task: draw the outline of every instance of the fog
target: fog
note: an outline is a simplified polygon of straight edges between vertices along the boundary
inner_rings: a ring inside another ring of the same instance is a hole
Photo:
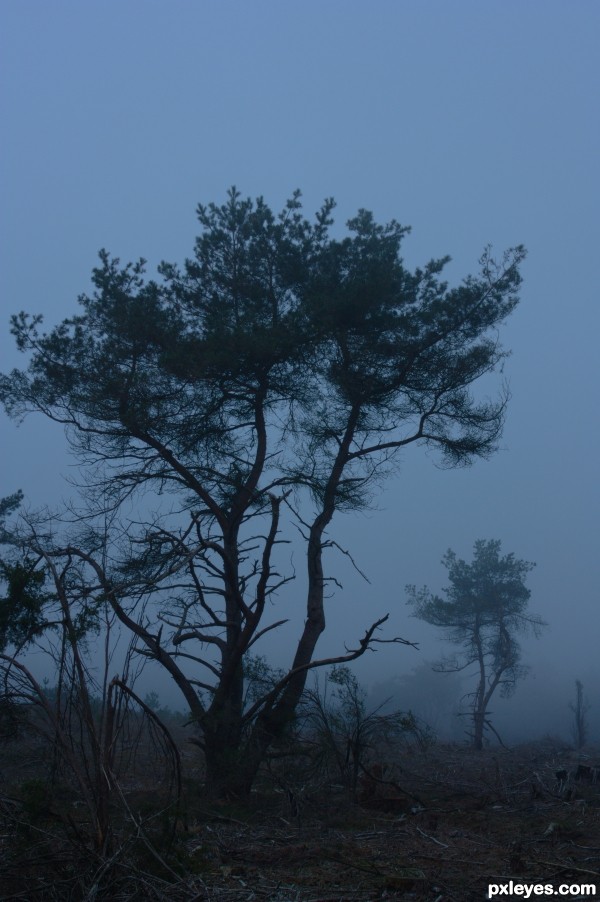
[[[349,2],[167,3],[106,0],[101,4],[34,0],[0,6],[1,116],[6,144],[1,167],[1,369],[25,365],[9,333],[9,315],[20,310],[43,314],[48,328],[74,312],[102,246],[124,261],[144,256],[151,275],[161,260],[181,262],[194,248],[196,203],[222,203],[231,184],[277,208],[300,186],[308,216],[333,194],[339,226],[361,206],[372,210],[379,222],[394,218],[414,229],[404,242],[404,258],[411,267],[450,253],[449,282],[459,281],[476,267],[486,244],[499,251],[522,242],[528,250],[520,306],[502,331],[502,344],[513,351],[503,370],[512,394],[500,452],[465,469],[445,470],[419,446],[406,451],[397,472],[386,481],[369,512],[336,516],[329,531],[369,579],[365,582],[342,553],[331,551],[328,564],[343,587],[331,592],[319,656],[338,654],[356,643],[373,620],[390,613],[383,637],[401,636],[419,646],[382,645],[352,665],[375,703],[380,686],[408,675],[447,654],[437,630],[410,617],[405,584],[443,589],[446,573],[439,560],[448,548],[469,560],[475,539],[501,539],[504,552],[537,563],[528,580],[532,610],[549,623],[539,640],[523,639],[523,662],[531,669],[511,700],[493,702],[494,724],[508,743],[551,733],[568,739],[575,679],[582,679],[588,700],[591,738],[600,741],[598,490],[598,338],[600,327],[596,262],[599,227],[599,5],[551,0],[481,2]],[[22,488],[29,508],[58,504],[72,494],[77,472],[60,427],[32,416],[18,428],[2,414],[2,497]],[[281,615],[291,621],[259,649],[275,666],[286,666],[303,619],[301,579],[280,592]],[[176,708],[183,702],[159,670],[146,669],[143,684]],[[430,713],[442,735],[460,738],[450,699],[448,713]]]

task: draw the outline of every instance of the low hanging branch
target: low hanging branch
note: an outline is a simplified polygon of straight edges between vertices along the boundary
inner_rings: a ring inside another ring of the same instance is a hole
[[[257,712],[263,708],[271,707],[286,685],[296,676],[301,673],[305,673],[313,669],[348,663],[360,657],[367,651],[375,651],[373,644],[396,644],[411,647],[418,650],[418,644],[400,637],[396,637],[389,639],[374,638],[374,633],[390,618],[388,613],[368,628],[356,649],[347,649],[347,654],[315,660],[289,671],[282,679],[278,681],[269,693],[259,700],[244,713],[244,721],[249,721],[253,719]]]

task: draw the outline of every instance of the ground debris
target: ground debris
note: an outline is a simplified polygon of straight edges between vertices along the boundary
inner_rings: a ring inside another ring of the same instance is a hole
[[[148,854],[146,864],[134,859],[132,847],[117,841],[112,861],[85,859],[86,851],[66,842],[50,819],[23,826],[17,792],[7,791],[0,803],[0,898],[45,902],[82,899],[98,902],[163,902],[370,902],[376,900],[411,900],[415,902],[476,902],[486,897],[488,883],[514,881],[552,883],[600,882],[600,782],[572,778],[579,764],[574,754],[546,743],[539,747],[532,743],[510,750],[495,748],[477,752],[465,747],[434,745],[418,756],[407,749],[391,767],[392,777],[373,793],[397,792],[396,784],[421,801],[398,812],[384,806],[363,807],[334,786],[303,794],[304,805],[294,818],[286,808],[286,796],[265,782],[246,805],[207,804],[199,798],[168,848],[160,850],[167,870]],[[571,793],[565,794],[557,783],[556,770],[568,770]],[[78,807],[72,816],[82,817]]]

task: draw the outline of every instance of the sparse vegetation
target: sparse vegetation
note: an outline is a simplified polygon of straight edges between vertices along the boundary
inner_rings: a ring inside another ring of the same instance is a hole
[[[464,746],[406,743],[373,742],[355,800],[334,769],[328,779],[323,768],[308,772],[305,746],[300,742],[264,764],[251,797],[233,802],[209,802],[198,793],[197,756],[186,751],[186,730],[173,725],[173,732],[182,754],[184,791],[178,807],[169,803],[167,790],[156,769],[156,750],[148,732],[140,732],[139,712],[130,711],[130,734],[139,734],[134,764],[121,773],[111,807],[111,850],[103,854],[84,838],[93,834],[93,825],[80,793],[64,772],[59,778],[47,774],[47,746],[34,727],[0,746],[0,897],[26,898],[30,902],[62,902],[66,899],[131,902],[202,899],[218,902],[246,902],[253,897],[271,902],[325,899],[337,902],[369,902],[384,898],[428,902],[442,894],[453,902],[471,902],[483,898],[491,874],[508,874],[519,880],[569,883],[598,880],[595,848],[600,845],[600,784],[594,781],[594,768],[578,764],[577,756],[555,740],[535,743],[515,749],[475,752]],[[303,775],[303,782],[292,782],[293,775]]]
[[[303,739],[312,745],[312,754],[329,778],[329,782],[339,782],[356,800],[360,779],[369,773],[372,766],[381,767],[381,754],[390,759],[399,741],[411,737],[422,749],[433,738],[430,732],[418,722],[411,712],[392,711],[385,713],[383,703],[371,711],[367,709],[366,694],[348,667],[335,667],[327,674],[322,690],[317,680],[314,688],[306,690],[300,712]]]

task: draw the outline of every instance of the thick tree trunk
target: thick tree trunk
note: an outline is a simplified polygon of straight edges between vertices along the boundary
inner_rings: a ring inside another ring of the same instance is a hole
[[[250,793],[252,785],[252,777],[245,772],[246,768],[242,766],[242,761],[239,748],[227,748],[218,741],[205,743],[206,778],[205,783],[205,793],[208,798],[216,800],[242,798]]]
[[[261,743],[256,736],[249,744],[233,737],[231,730],[222,729],[206,734],[204,739],[206,772],[205,793],[209,799],[238,799],[246,797],[250,794],[261,764],[272,739],[265,734]]]
[[[474,711],[473,716],[474,727],[473,738],[473,747],[477,750],[483,750],[483,738],[485,723],[485,711]]]
[[[228,684],[220,686],[216,693],[210,708],[202,720],[202,727],[206,769],[206,794],[212,798],[236,797],[250,792],[250,787],[245,788],[245,764],[243,751],[242,718],[242,683],[241,668],[237,667],[240,673],[232,674]]]
[[[202,719],[207,772],[206,791],[212,797],[239,797],[249,794],[261,764],[270,746],[283,735],[293,718],[305,687],[308,671],[318,639],[325,628],[324,610],[323,535],[336,510],[336,496],[360,411],[360,405],[355,405],[350,412],[344,437],[326,485],[322,510],[316,517],[310,529],[307,552],[308,585],[307,602],[307,616],[291,669],[296,671],[273,706],[268,705],[258,716],[247,742],[242,738],[243,694],[243,676],[240,649],[243,601],[238,584],[238,520],[234,515],[229,532],[224,537],[226,568],[227,650],[220,684],[208,714]],[[229,676],[225,676],[228,662],[240,655],[240,663]],[[224,706],[220,708],[219,695]]]

